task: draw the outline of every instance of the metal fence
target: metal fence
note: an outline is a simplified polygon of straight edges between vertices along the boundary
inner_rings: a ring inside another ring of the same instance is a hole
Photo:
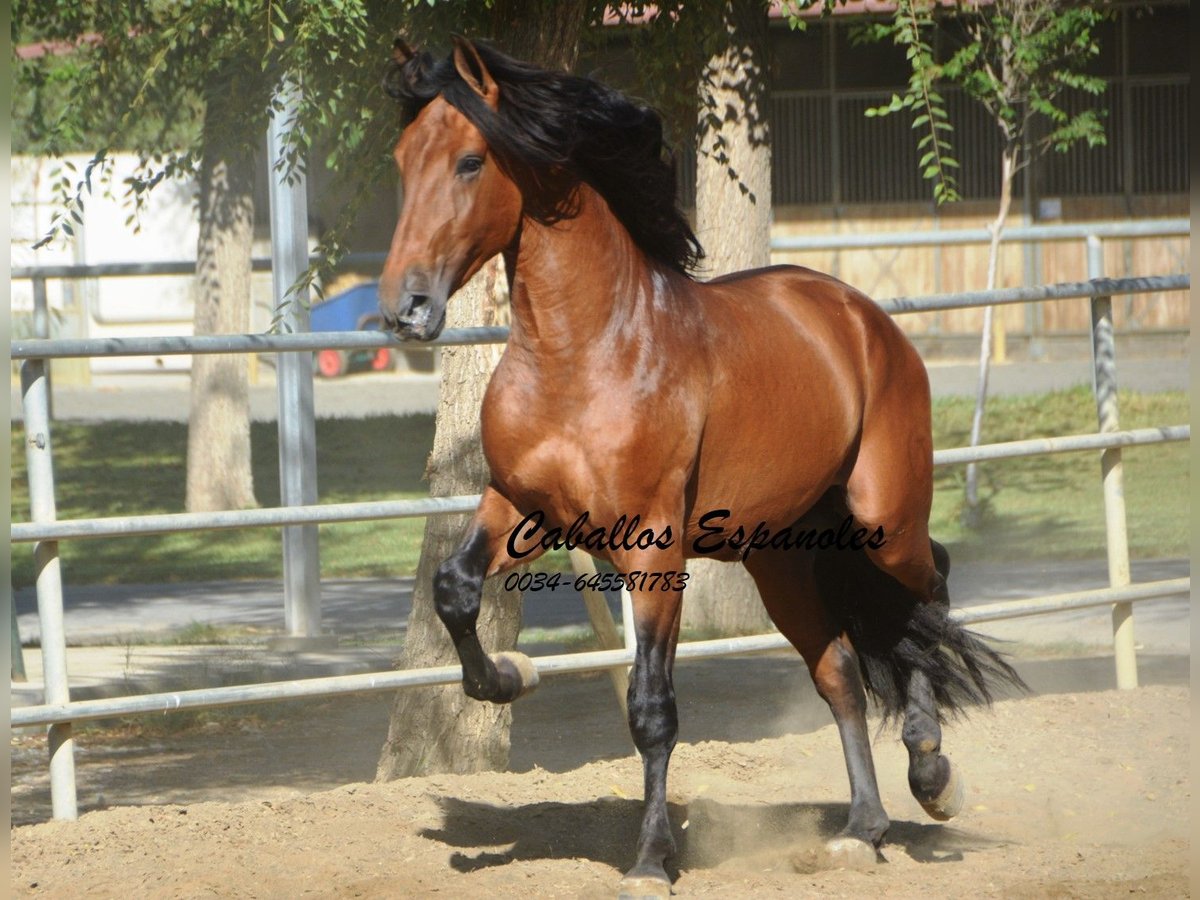
[[[458,666],[312,679],[72,702],[69,696],[58,541],[106,536],[231,528],[293,525],[436,515],[473,510],[477,496],[398,501],[301,506],[243,511],[57,521],[48,402],[47,359],[101,355],[150,355],[216,353],[301,353],[323,348],[358,349],[398,345],[388,334],[344,333],[117,339],[15,341],[10,355],[22,361],[23,409],[32,522],[12,524],[12,542],[34,544],[45,691],[45,704],[12,710],[13,727],[48,725],[53,817],[69,819],[76,815],[72,722],[101,718],[457,683],[462,675]],[[881,305],[892,314],[999,304],[1091,297],[1093,314],[1092,340],[1099,432],[937,451],[933,460],[937,466],[1100,448],[1106,513],[1110,588],[993,604],[952,612],[962,622],[977,622],[1112,604],[1118,686],[1128,689],[1137,685],[1131,614],[1132,602],[1188,592],[1190,578],[1130,585],[1120,454],[1123,446],[1190,440],[1190,427],[1181,424],[1122,432],[1118,423],[1111,298],[1116,295],[1189,289],[1190,277],[1182,275],[1121,279],[1100,279],[1099,237],[1089,237],[1091,281],[966,294],[894,299]],[[533,658],[540,675],[627,667],[634,659],[627,612],[624,648]],[[709,658],[777,650],[789,646],[781,634],[770,634],[679,644],[678,658]],[[506,339],[506,328],[475,328],[446,331],[435,344],[496,343]]]

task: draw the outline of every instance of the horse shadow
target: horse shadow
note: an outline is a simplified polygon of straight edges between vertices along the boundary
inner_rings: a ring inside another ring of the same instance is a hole
[[[640,800],[606,797],[584,802],[566,803],[549,801],[510,807],[453,797],[438,798],[443,818],[442,827],[424,829],[420,836],[460,849],[452,853],[448,864],[457,871],[467,873],[521,861],[560,859],[586,859],[623,871],[632,864],[643,808]],[[803,874],[822,869],[821,846],[844,825],[850,808],[844,803],[733,804],[702,798],[685,803],[668,803],[668,811],[678,850],[667,867],[673,881],[681,871],[725,867],[784,867]],[[1002,841],[951,826],[893,821],[881,854],[883,861],[898,848],[921,863],[962,862],[968,854],[1004,845]]]

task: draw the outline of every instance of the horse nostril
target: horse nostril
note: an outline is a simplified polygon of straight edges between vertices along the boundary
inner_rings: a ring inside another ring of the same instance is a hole
[[[411,294],[409,298],[410,302],[409,307],[410,314],[418,312],[429,303],[429,296],[424,294]]]

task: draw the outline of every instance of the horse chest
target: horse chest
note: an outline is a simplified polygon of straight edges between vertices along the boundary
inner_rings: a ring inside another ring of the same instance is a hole
[[[622,508],[632,503],[640,505],[652,491],[659,465],[653,443],[631,446],[627,429],[584,416],[573,419],[546,416],[541,410],[532,407],[523,415],[491,415],[485,418],[484,448],[494,484],[522,512],[539,509],[557,519],[570,521],[586,510],[593,517],[638,512]]]

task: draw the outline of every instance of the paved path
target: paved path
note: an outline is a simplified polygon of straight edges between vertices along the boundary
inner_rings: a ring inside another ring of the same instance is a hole
[[[61,385],[54,389],[55,416],[59,418],[82,421],[133,419],[187,421],[188,379],[182,374],[99,376],[89,389]],[[331,381],[317,379],[315,391],[317,417],[346,418],[434,412],[438,396],[438,376],[426,375],[359,373]],[[1017,362],[993,367],[989,382],[992,396],[1030,394],[1091,384],[1091,365],[1087,359],[1046,362]],[[1190,365],[1186,358],[1118,360],[1118,384],[1124,389],[1148,392],[1189,389]],[[978,368],[974,364],[932,363],[928,366],[934,396],[974,396]],[[251,390],[251,411],[256,422],[276,419],[276,396],[269,369],[262,383]],[[21,418],[19,379],[12,393],[12,420]]]

